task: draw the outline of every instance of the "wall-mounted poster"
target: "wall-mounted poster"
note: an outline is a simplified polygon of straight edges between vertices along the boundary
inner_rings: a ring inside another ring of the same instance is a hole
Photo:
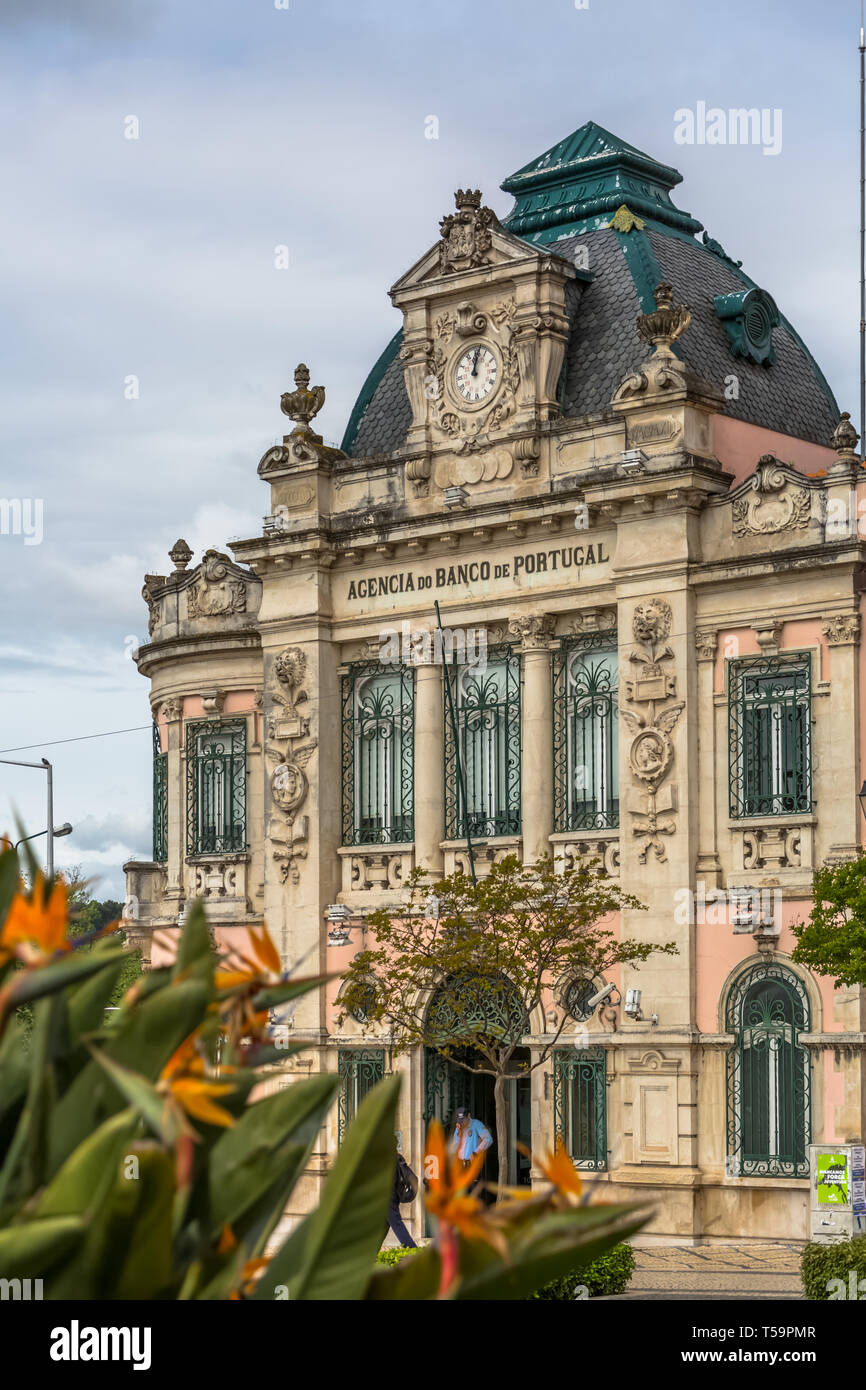
[[[838,1153],[819,1153],[817,1157],[818,1201],[820,1205],[847,1205],[849,1200],[849,1183],[848,1154]]]

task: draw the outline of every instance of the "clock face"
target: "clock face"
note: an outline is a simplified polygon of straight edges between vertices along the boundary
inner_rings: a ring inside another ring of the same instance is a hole
[[[481,343],[469,348],[461,355],[456,364],[454,377],[456,392],[459,398],[471,405],[479,403],[487,399],[496,387],[499,375],[499,365],[497,357],[492,349]]]

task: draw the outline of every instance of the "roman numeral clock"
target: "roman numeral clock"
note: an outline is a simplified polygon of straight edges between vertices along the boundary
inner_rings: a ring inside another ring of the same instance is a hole
[[[452,370],[453,390],[460,404],[466,408],[476,408],[485,404],[491,396],[497,386],[501,373],[499,360],[494,349],[482,342],[459,352]]]

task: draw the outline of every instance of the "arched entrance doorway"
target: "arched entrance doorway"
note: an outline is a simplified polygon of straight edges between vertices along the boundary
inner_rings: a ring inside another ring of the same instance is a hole
[[[488,1152],[482,1180],[495,1183],[498,1175],[498,1157],[493,1075],[468,1072],[457,1059],[464,1059],[472,1065],[479,1057],[468,1048],[446,1057],[429,1047],[424,1052],[425,1080],[425,1128],[433,1118],[439,1119],[448,1133],[458,1106],[468,1106],[473,1116],[481,1120],[491,1132],[494,1143]],[[518,1142],[530,1149],[531,1140],[530,1075],[528,1070],[520,1078],[509,1082],[507,1088],[508,1162],[508,1183],[516,1186],[531,1185],[530,1160],[516,1149]],[[529,1066],[529,1048],[518,1048],[513,1055],[512,1064],[514,1070]]]
[[[449,1133],[457,1107],[464,1106],[487,1126],[493,1138],[481,1179],[495,1183],[499,1167],[493,1074],[467,1069],[485,1065],[485,1060],[469,1041],[481,1033],[504,1042],[519,1042],[522,1031],[522,1014],[514,988],[507,979],[492,984],[463,977],[449,980],[433,995],[428,1011],[428,1026],[442,1037],[442,1048],[428,1046],[424,1052],[424,1125],[437,1118]],[[508,1146],[508,1183],[514,1185],[530,1185],[530,1160],[517,1149],[518,1142],[527,1148],[531,1146],[530,1049],[516,1045],[507,1066],[510,1072],[523,1073],[507,1083],[506,1094]],[[460,1047],[460,1038],[467,1038],[466,1044]]]

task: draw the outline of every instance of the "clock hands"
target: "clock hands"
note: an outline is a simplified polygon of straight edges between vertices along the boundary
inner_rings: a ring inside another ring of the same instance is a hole
[[[475,349],[471,374],[473,377],[477,375],[477,368],[479,356],[482,348],[480,346]]]

